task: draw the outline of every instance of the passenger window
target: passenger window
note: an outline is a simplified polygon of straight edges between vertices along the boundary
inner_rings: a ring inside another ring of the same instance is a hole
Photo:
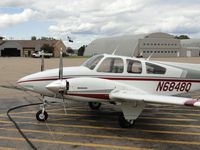
[[[116,73],[122,73],[124,69],[124,67],[123,60],[120,58],[106,58],[100,65],[98,69],[97,68],[97,72],[101,72]]]
[[[146,62],[146,72],[149,74],[165,74],[166,70],[165,68],[151,63]]]
[[[132,60],[127,60],[127,72],[130,73],[134,73],[138,74],[142,73],[142,65],[140,61]]]

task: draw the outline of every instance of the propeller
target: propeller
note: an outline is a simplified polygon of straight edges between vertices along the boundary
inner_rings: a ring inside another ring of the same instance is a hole
[[[62,49],[61,47],[60,56],[59,69],[59,79],[62,84],[63,76],[63,59],[62,55],[63,55]],[[65,101],[64,96],[64,91],[65,93],[64,89],[61,89],[59,92],[61,96],[63,101],[63,105],[65,114],[68,112],[66,112],[66,108],[65,103],[66,105]]]
[[[42,50],[41,53],[42,54],[41,59],[41,71],[44,71],[44,50]]]
[[[62,80],[63,78],[63,61],[62,54],[63,56],[62,48],[60,52],[60,56],[59,69],[59,80]]]

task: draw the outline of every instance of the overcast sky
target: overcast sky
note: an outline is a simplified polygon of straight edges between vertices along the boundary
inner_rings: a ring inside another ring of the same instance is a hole
[[[83,45],[88,44],[94,39],[103,37],[124,35],[133,34],[141,34],[161,31],[177,35],[186,34],[193,38],[200,38],[200,0],[0,0],[0,35],[9,38],[13,37],[15,39],[29,39],[33,36],[41,37],[42,36],[52,36],[56,38],[63,39],[66,45],[72,46],[73,48],[77,48]],[[72,44],[67,42],[66,36],[70,35],[75,42]]]

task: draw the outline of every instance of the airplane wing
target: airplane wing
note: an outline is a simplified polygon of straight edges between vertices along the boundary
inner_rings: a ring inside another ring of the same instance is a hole
[[[136,92],[131,90],[118,90],[111,92],[109,96],[111,100],[117,101],[120,102],[138,102],[154,103],[163,104],[171,104],[178,105],[191,106],[200,107],[200,100],[188,98],[179,97],[171,96],[156,95],[152,94],[136,94]]]

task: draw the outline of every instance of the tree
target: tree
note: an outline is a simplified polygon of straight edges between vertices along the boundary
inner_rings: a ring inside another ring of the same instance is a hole
[[[78,50],[78,56],[83,56],[84,54],[84,50],[85,52],[86,45],[81,46]]]
[[[74,50],[70,47],[68,47],[66,51],[68,53],[74,54]]]
[[[182,35],[178,36],[175,36],[175,39],[190,39],[190,37],[186,35]]]
[[[53,53],[54,47],[49,45],[50,44],[44,44],[41,46],[41,50],[44,50],[44,52],[49,53]]]
[[[41,40],[55,40],[55,38],[51,37],[41,37],[40,41]]]
[[[31,39],[32,40],[37,40],[36,36],[32,36]]]

